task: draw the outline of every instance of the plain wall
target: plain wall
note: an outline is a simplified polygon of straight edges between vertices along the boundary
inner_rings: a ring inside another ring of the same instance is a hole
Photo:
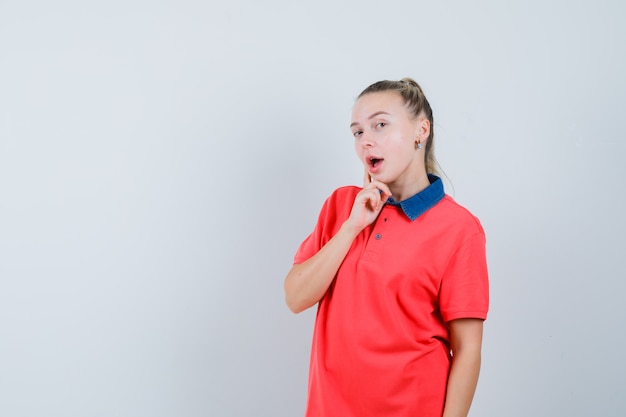
[[[492,304],[485,331],[483,368],[471,416],[496,417],[626,415],[624,308],[626,231],[624,110],[626,106],[625,5],[620,1],[445,1],[323,1],[305,3],[288,1],[5,1],[0,1],[0,415],[9,417],[160,416],[300,416],[304,409],[314,309],[293,316],[284,304],[282,284],[298,245],[312,229],[323,200],[339,185],[359,184],[362,174],[348,126],[355,95],[373,81],[411,76],[422,85],[434,109],[437,156],[445,172],[447,191],[480,218],[487,232]]]

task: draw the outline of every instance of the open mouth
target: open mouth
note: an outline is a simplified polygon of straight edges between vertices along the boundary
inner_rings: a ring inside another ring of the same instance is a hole
[[[375,168],[382,163],[383,159],[381,158],[374,157],[370,157],[368,160],[369,164],[372,168]]]

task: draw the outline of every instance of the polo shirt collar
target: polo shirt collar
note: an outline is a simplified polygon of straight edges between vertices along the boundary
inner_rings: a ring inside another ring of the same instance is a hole
[[[440,178],[432,174],[428,174],[428,178],[430,182],[429,186],[423,190],[409,198],[399,202],[397,202],[390,197],[387,201],[387,204],[394,206],[399,206],[410,220],[413,221],[422,214],[437,204],[445,195],[442,182]]]

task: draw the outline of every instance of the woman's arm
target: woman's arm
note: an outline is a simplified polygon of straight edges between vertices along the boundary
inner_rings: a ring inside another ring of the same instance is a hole
[[[291,311],[298,313],[305,310],[314,305],[324,296],[349,250],[355,238],[363,229],[374,221],[382,209],[386,201],[391,194],[387,185],[377,181],[366,180],[364,187],[356,196],[350,216],[343,224],[337,233],[312,257],[300,264],[295,264],[288,273],[284,283],[286,302]]]
[[[286,278],[284,284],[286,303],[292,312],[297,313],[303,311],[316,304],[326,292],[351,246],[354,239],[359,232],[354,230],[344,223],[338,232],[317,254],[300,264],[293,265]]]
[[[483,319],[457,319],[449,322],[451,342],[451,348],[453,355],[450,373],[448,381],[446,399],[443,417],[467,417],[477,384],[481,362],[481,352],[483,329]]]

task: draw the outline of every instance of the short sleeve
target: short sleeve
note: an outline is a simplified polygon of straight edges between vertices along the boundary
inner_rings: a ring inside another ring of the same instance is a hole
[[[359,189],[355,187],[344,187],[335,191],[324,203],[321,210],[315,227],[311,234],[302,242],[294,257],[294,264],[300,264],[316,254],[334,235],[338,230],[343,222],[349,216],[354,198]]]
[[[471,318],[486,319],[489,305],[489,287],[486,257],[486,242],[485,235],[482,231],[466,239],[450,260],[442,278],[439,299],[441,312],[445,322],[462,318]]]
[[[321,247],[317,242],[319,242],[319,233],[317,225],[315,230],[302,242],[296,253],[294,257],[294,264],[299,264],[305,261],[317,253]]]

